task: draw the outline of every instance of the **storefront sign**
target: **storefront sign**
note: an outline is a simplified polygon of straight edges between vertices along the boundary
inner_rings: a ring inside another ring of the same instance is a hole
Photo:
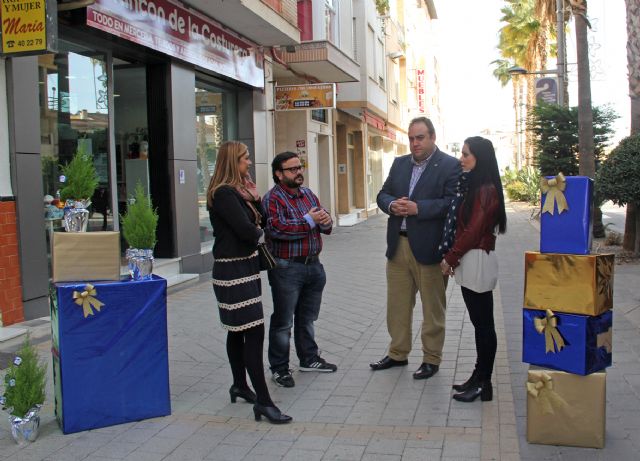
[[[57,4],[55,0],[1,0],[0,20],[2,31],[1,55],[22,55],[47,53],[56,51],[57,26]]]
[[[275,109],[278,111],[311,109],[322,109],[335,108],[335,83],[324,83],[321,84],[275,86]]]
[[[263,54],[257,51],[257,46],[242,39],[200,13],[189,9],[174,0],[96,0],[94,4],[87,7],[87,24],[101,30],[232,78],[258,88],[264,88]]]
[[[425,69],[417,69],[416,72],[417,89],[418,109],[419,113],[426,113],[426,106],[425,83]]]
[[[365,109],[362,114],[365,122],[369,125],[380,130],[385,130],[385,120],[373,114]]]

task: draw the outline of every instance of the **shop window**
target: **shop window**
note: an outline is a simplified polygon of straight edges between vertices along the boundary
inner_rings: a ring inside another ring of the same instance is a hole
[[[314,109],[312,110],[311,111],[311,119],[318,122],[327,123],[327,110],[323,109]]]
[[[119,59],[114,59],[113,67],[114,93],[114,119],[115,151],[117,179],[117,196],[120,213],[124,213],[138,183],[142,185],[145,193],[150,194],[150,182],[149,157],[154,154],[149,146],[147,103],[146,70],[145,65],[138,65]]]
[[[219,147],[223,142],[237,138],[237,116],[236,103],[237,95],[235,90],[211,85],[207,83],[198,81],[195,90],[196,153],[197,157],[199,225],[201,245],[209,245],[213,240],[213,230],[211,225],[207,208],[207,198],[206,193],[211,179],[214,173],[216,158]]]
[[[63,204],[60,199],[60,191],[64,186],[60,165],[66,165],[79,149],[91,156],[99,178],[99,184],[91,200],[88,231],[112,230],[114,225],[109,170],[110,163],[108,130],[109,120],[107,60],[105,55],[92,50],[83,49],[60,41],[60,53],[39,55],[39,72],[40,130],[44,212],[47,236],[49,241],[52,232],[62,229]]]
[[[376,201],[377,194],[381,190],[383,182],[383,170],[382,166],[383,146],[383,138],[380,136],[369,136],[368,141],[368,154],[369,156],[367,164],[367,183],[370,206],[374,206]]]

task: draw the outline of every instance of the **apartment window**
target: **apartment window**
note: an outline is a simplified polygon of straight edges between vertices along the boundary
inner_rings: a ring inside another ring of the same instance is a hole
[[[325,0],[325,20],[326,36],[328,41],[329,41],[338,47],[340,46],[339,21],[339,17],[338,13],[339,7],[339,0]]]
[[[368,40],[366,41],[367,53],[367,68],[368,76],[374,79],[376,78],[375,69],[375,49],[376,43],[375,32],[371,25],[368,25],[367,36],[368,34]]]
[[[385,83],[385,64],[386,62],[384,56],[384,45],[381,39],[377,39],[376,44],[376,61],[377,79],[380,86],[384,89],[386,88]]]
[[[356,19],[354,16],[352,19],[352,32],[351,30],[352,35],[353,55],[354,60],[358,63],[358,52],[356,28]]]
[[[397,103],[399,99],[399,93],[400,71],[400,67],[398,62],[393,62],[393,81],[391,82],[393,86],[393,90],[391,96],[392,101]]]

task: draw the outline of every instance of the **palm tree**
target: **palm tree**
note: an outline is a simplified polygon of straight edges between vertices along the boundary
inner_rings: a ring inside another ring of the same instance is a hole
[[[535,0],[505,0],[506,4],[501,10],[503,16],[501,20],[506,24],[500,29],[498,47],[504,59],[492,62],[497,66],[493,74],[504,84],[501,66],[506,62],[528,69],[537,69],[546,66],[546,28],[541,25],[534,15],[535,5]],[[514,105],[516,112],[516,119],[520,121],[523,116],[519,110],[523,102],[520,96],[526,82],[527,93],[526,106],[531,106],[535,104],[534,75],[527,75],[525,81],[520,77],[513,79],[514,89]],[[531,160],[532,146],[528,136],[525,141],[525,149],[528,164]],[[521,131],[519,123],[517,121],[517,131]]]
[[[578,82],[578,128],[579,150],[579,175],[594,178],[595,174],[595,160],[592,101],[591,96],[588,36],[587,29],[591,27],[587,17],[587,0],[569,0],[575,23]],[[605,233],[602,221],[602,214],[599,206],[595,206],[593,220],[593,237],[604,237]]]
[[[543,30],[547,31],[549,35],[547,38],[548,40],[557,39],[558,33],[557,27],[558,17],[557,17],[559,5],[558,0],[536,0],[535,15],[543,26]],[[563,102],[565,107],[568,107],[568,82],[565,77],[563,88],[559,88],[558,91],[563,91],[564,95]],[[559,47],[551,45],[552,54],[560,54],[560,50],[556,49]],[[563,47],[562,56],[566,56],[566,45],[565,40],[559,45]],[[563,29],[569,16],[563,13]],[[556,70],[561,71],[560,65],[558,65]],[[565,57],[562,61],[566,61]],[[562,64],[564,67],[564,62]]]
[[[512,86],[513,90],[513,99],[515,115],[515,132],[517,133],[521,130],[520,117],[520,113],[518,109],[520,106],[520,87],[522,83],[520,79],[512,79],[508,69],[513,67],[514,63],[508,60],[503,59],[493,60],[491,64],[495,66],[493,74],[503,87],[507,85],[510,81],[514,82]],[[519,150],[514,148],[513,157],[513,164],[517,170],[520,168]]]
[[[627,26],[628,39],[627,46],[627,52],[629,79],[629,93],[631,100],[631,135],[640,132],[640,0],[626,0]],[[627,204],[623,245],[624,250],[640,252],[640,241],[640,232],[637,231],[640,229],[640,213],[638,213],[634,204]]]

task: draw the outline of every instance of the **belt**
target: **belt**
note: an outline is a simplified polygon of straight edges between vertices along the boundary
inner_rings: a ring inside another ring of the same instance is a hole
[[[311,255],[307,256],[298,256],[289,258],[288,260],[294,262],[304,264],[311,264],[319,262],[319,256],[317,255]]]
[[[400,236],[408,237],[408,232],[405,230],[400,230],[399,233]]]

